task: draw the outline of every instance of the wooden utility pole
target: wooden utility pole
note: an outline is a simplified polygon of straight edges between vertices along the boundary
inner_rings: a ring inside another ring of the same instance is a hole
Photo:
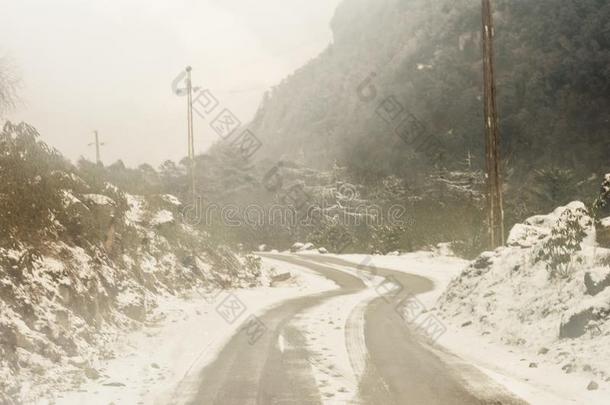
[[[96,130],[92,132],[94,132],[94,142],[89,144],[89,146],[95,146],[96,154],[96,162],[97,164],[101,164],[101,156],[100,147],[105,145],[104,143],[100,143],[99,138],[98,131]]]
[[[486,162],[487,172],[490,243],[492,249],[504,244],[504,221],[502,189],[500,167],[500,158],[498,124],[496,98],[493,38],[495,34],[490,0],[482,0],[483,48],[484,76],[484,110],[486,141]]]
[[[192,94],[193,88],[192,89],[191,73],[192,69],[191,66],[187,66],[186,69],[187,76],[186,80],[187,102],[187,114],[188,136],[188,156],[190,161],[191,181],[191,191],[194,202],[196,199],[195,176],[195,153],[194,142],[193,119]]]

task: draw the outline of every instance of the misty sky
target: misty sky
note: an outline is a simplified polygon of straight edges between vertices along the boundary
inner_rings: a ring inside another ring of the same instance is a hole
[[[13,121],[25,121],[37,127],[43,139],[74,161],[82,155],[94,160],[94,149],[88,145],[93,139],[92,131],[96,128],[107,145],[102,149],[102,160],[108,164],[120,158],[131,166],[146,162],[156,165],[168,158],[176,160],[186,155],[186,101],[172,94],[170,84],[187,63],[193,66],[193,84],[209,88],[225,107],[230,108],[244,123],[252,117],[265,91],[324,49],[332,37],[329,24],[339,0],[170,0],[165,1],[125,0],[102,1],[64,0],[4,0],[0,17],[0,54],[10,58],[22,80],[21,104],[6,117]],[[218,138],[205,122],[195,120],[196,150],[202,151]]]

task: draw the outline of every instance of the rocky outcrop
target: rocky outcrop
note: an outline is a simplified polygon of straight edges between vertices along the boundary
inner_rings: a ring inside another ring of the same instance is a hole
[[[610,248],[610,217],[608,217],[603,219],[596,223],[597,241],[600,247]]]

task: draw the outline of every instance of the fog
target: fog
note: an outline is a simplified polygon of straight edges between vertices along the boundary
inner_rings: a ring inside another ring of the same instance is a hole
[[[208,88],[244,122],[251,118],[264,92],[322,50],[332,40],[329,23],[338,0],[225,0],[148,2],[141,0],[84,2],[72,0],[46,1],[25,0],[4,3],[0,21],[0,55],[9,57],[21,79],[19,105],[5,117],[13,121],[25,121],[37,127],[43,139],[74,161],[81,155],[93,160],[95,150],[87,145],[93,140],[92,130],[98,130],[103,143],[102,159],[106,164],[122,158],[130,166],[146,162],[156,164],[166,159],[179,159],[186,154],[186,109],[183,99],[173,95],[170,88],[171,80],[187,65],[193,65],[193,84]],[[205,123],[195,121],[196,149],[200,153],[217,139]]]
[[[610,396],[610,100],[610,1],[410,0],[45,0],[5,0],[0,15],[0,405],[57,404],[184,405],[491,404],[608,405]],[[187,113],[186,73],[192,70],[194,101]]]

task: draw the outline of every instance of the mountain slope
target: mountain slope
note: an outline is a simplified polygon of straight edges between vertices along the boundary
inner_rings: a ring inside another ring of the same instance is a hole
[[[480,44],[480,3],[465,0],[430,2],[418,0],[345,0],[338,8],[332,23],[334,41],[322,54],[279,84],[266,96],[250,128],[264,141],[264,157],[304,158],[306,165],[329,168],[335,160],[359,173],[412,177],[439,164],[453,169],[471,153],[475,167],[483,168],[482,74]],[[516,179],[531,178],[533,169],[550,166],[575,170],[583,177],[607,169],[609,108],[610,59],[608,26],[610,7],[607,1],[593,0],[566,3],[556,0],[521,2],[501,0],[495,6],[499,101],[503,152]],[[389,96],[395,96],[407,112],[415,116],[442,145],[431,156],[414,150],[393,132],[396,123],[388,124],[376,114],[379,104]],[[376,98],[368,98],[366,83],[375,86]],[[367,83],[371,73],[375,73],[373,80]]]

